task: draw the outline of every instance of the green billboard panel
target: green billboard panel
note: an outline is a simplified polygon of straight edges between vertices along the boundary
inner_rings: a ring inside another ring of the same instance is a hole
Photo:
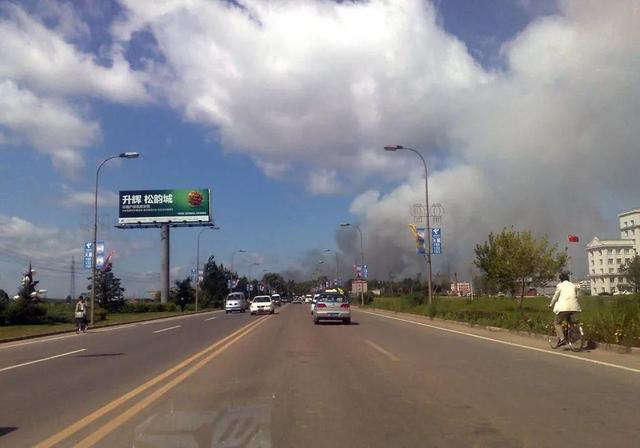
[[[147,190],[119,191],[119,225],[150,224],[212,222],[210,198],[210,189],[173,189],[171,190]]]

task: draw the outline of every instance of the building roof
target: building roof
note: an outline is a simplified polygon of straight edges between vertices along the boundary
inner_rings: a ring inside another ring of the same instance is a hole
[[[640,213],[640,208],[634,208],[636,209],[632,209],[625,211],[624,211],[618,214],[618,217],[622,217],[627,216],[633,214]]]
[[[601,240],[597,237],[594,237],[591,242],[587,244],[586,248],[589,249],[608,247],[634,247],[634,240],[630,239],[603,240]]]

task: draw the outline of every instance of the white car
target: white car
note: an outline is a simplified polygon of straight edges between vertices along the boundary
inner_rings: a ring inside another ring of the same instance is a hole
[[[307,303],[311,303],[312,301],[313,296],[310,294],[308,294],[304,296],[304,302]]]
[[[275,310],[275,306],[270,296],[266,295],[256,296],[251,302],[250,307],[250,311],[251,315],[258,314],[274,314]]]

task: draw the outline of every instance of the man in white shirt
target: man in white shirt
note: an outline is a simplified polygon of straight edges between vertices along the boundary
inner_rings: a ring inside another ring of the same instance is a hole
[[[564,345],[566,341],[562,325],[563,321],[571,321],[571,316],[582,311],[577,298],[579,287],[569,281],[569,275],[566,273],[560,273],[560,283],[557,285],[555,293],[549,305],[553,310],[556,315],[554,325],[556,333],[559,339],[559,345]]]

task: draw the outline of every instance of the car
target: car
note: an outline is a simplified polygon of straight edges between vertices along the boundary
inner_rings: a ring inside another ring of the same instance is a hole
[[[275,306],[270,296],[266,295],[261,295],[253,298],[250,305],[250,315],[259,314],[275,314]]]
[[[297,296],[293,298],[292,303],[293,304],[302,304],[303,302],[303,298],[301,296]]]
[[[308,295],[305,295],[304,299],[304,303],[311,303],[313,298],[314,297],[310,294],[306,294]]]
[[[313,320],[314,324],[318,324],[323,320],[341,321],[347,325],[351,323],[351,313],[349,299],[343,295],[334,293],[323,293],[318,296],[312,312]]]
[[[225,311],[227,314],[236,311],[241,312],[245,312],[249,307],[246,299],[243,292],[234,292],[227,295],[225,302]]]
[[[281,296],[278,294],[272,294],[271,297],[272,300],[276,306],[280,306],[282,302]]]

